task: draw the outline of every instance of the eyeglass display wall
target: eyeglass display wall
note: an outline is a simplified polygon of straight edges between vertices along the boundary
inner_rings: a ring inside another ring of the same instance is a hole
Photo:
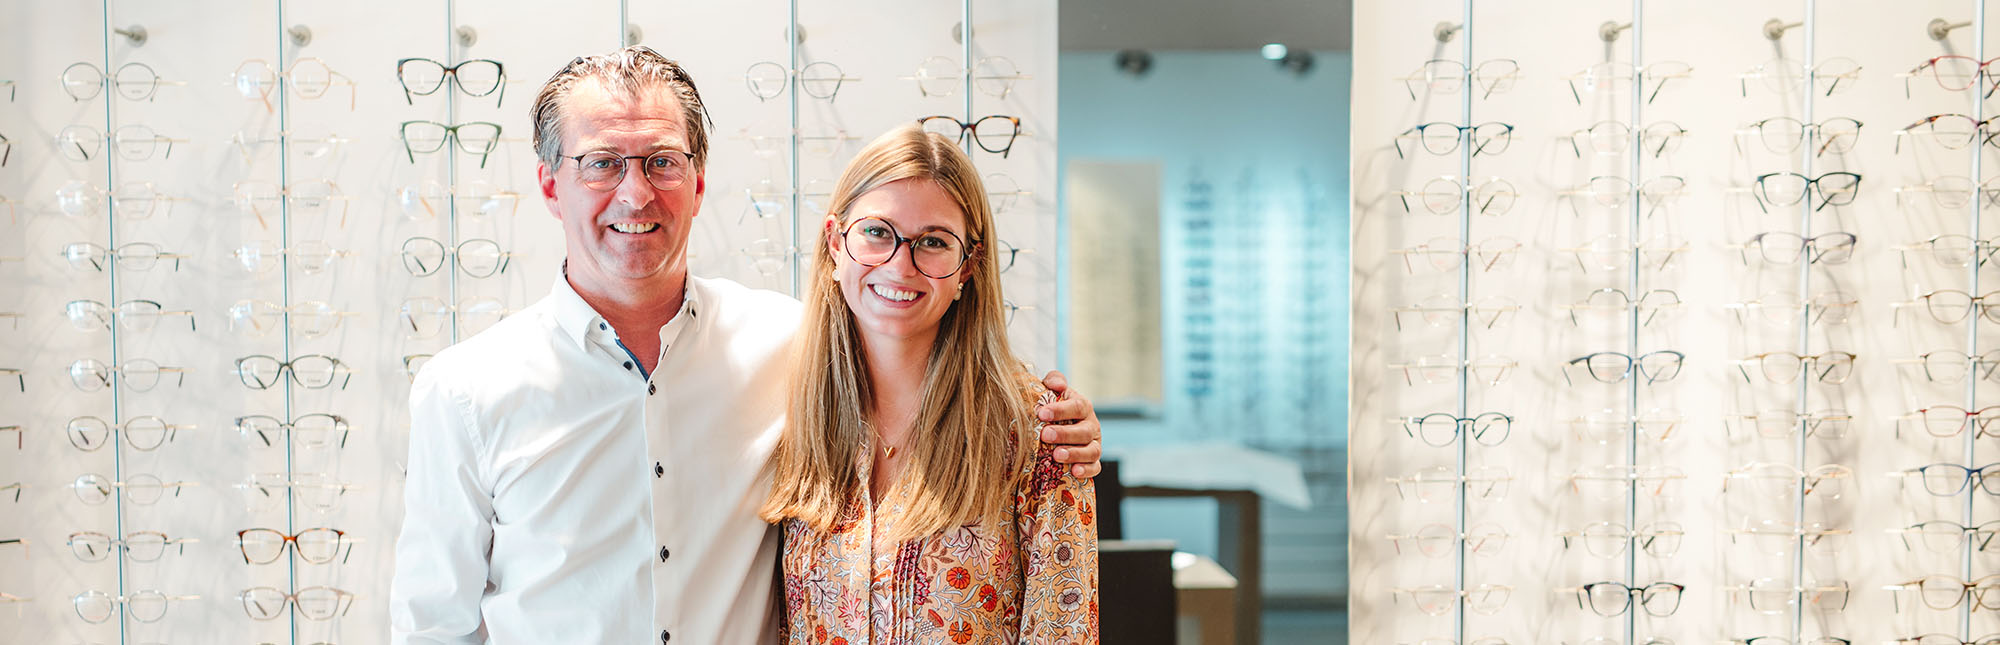
[[[557,278],[563,237],[538,196],[527,114],[541,82],[570,59],[640,41],[690,69],[714,118],[705,199],[691,240],[692,272],[793,293],[801,250],[816,242],[823,203],[844,162],[880,132],[934,114],[978,127],[966,142],[1000,210],[992,251],[1044,249],[1006,257],[1006,296],[1022,308],[1009,326],[1019,352],[1042,368],[1054,365],[1055,6],[1049,2],[740,2],[717,5],[591,1],[561,8],[524,2],[156,4],[113,0],[105,3],[10,3],[4,25],[10,52],[0,65],[0,335],[0,631],[43,641],[88,643],[379,642],[385,639],[393,544],[400,527],[409,374],[434,352],[543,297]]]
[[[1995,28],[1985,2],[1639,2],[1358,4],[1356,20],[1352,574],[1355,643],[1984,643],[2000,630],[1999,480],[1987,480],[2000,401],[1993,251],[2000,194],[1990,182],[2000,145],[1993,137]]]

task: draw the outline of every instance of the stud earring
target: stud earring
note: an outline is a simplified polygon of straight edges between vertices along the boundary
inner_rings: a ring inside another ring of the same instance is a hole
[[[963,295],[964,283],[960,283],[957,287],[953,300],[956,301],[960,299]]]

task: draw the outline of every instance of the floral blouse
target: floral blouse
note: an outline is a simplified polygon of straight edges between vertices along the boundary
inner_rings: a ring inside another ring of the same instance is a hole
[[[798,520],[783,521],[784,642],[798,645],[1004,644],[1094,644],[1098,642],[1098,565],[1093,484],[1070,474],[1066,466],[1055,461],[1050,447],[1042,444],[1014,498],[1012,517],[966,525],[903,543],[878,542],[873,538],[895,524],[904,510],[893,495],[876,508],[869,491],[872,450],[863,449],[859,491],[840,526],[830,532],[816,532]]]

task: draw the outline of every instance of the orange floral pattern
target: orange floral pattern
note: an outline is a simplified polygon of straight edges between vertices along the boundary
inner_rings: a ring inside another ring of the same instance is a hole
[[[868,497],[869,465],[864,457],[857,496],[848,515],[833,532],[816,532],[797,520],[783,521],[784,642],[800,645],[889,645],[950,643],[958,645],[1095,644],[1099,640],[1097,551],[1094,490],[1091,481],[1077,478],[1053,459],[1051,447],[1044,445],[1023,473],[1022,483],[1014,496],[1012,517],[971,524],[903,543],[876,542],[874,536],[892,527],[904,510],[891,496],[877,508]]]

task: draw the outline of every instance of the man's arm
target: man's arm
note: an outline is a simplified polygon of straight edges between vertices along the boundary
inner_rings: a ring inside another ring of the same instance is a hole
[[[1071,390],[1067,384],[1066,379],[1059,371],[1051,371],[1043,379],[1044,386],[1057,395],[1059,400],[1038,407],[1036,413],[1038,419],[1047,424],[1040,437],[1042,442],[1059,446],[1053,451],[1056,461],[1069,465],[1070,473],[1081,478],[1093,478],[1102,470],[1101,457],[1101,427],[1089,401]]]
[[[395,548],[395,571],[390,596],[391,643],[395,645],[477,644],[485,641],[480,603],[487,586],[493,520],[492,500],[483,472],[480,446],[472,438],[468,403],[425,375],[421,372],[413,385],[411,397],[412,420],[406,482],[404,523]]]

